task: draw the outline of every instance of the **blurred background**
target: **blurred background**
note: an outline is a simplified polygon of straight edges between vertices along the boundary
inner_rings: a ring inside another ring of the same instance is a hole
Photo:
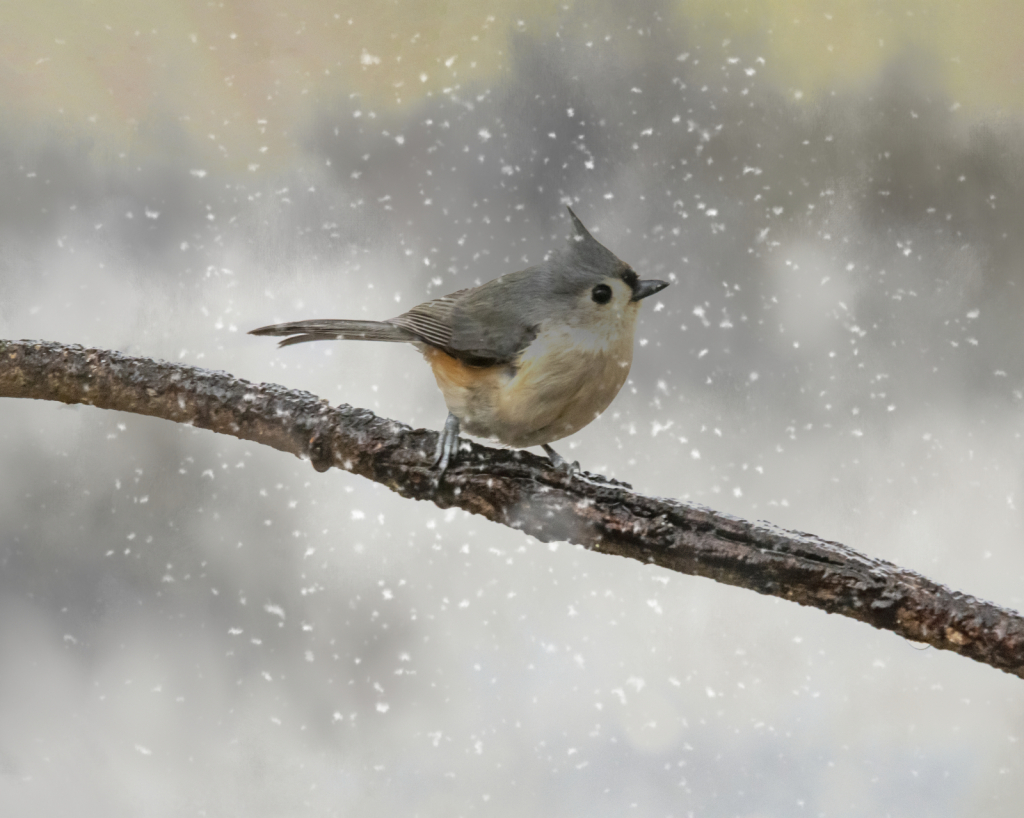
[[[567,240],[569,203],[599,239],[644,275],[675,282],[644,305],[631,380],[604,417],[561,445],[562,454],[644,491],[815,533],[1018,610],[1024,606],[1024,229],[1024,87],[1020,43],[1024,6],[999,0],[779,2],[277,2],[12,2],[0,28],[0,337],[71,342],[189,363],[300,389],[436,430],[447,414],[428,369],[410,346],[317,343],[281,350],[245,330],[289,318],[391,317],[424,300],[536,263]],[[1018,816],[1024,793],[1024,688],[1020,679],[817,610],[563,545],[553,547],[466,514],[402,500],[383,487],[247,443],[174,424],[85,407],[0,401],[0,814],[15,816],[343,815]]]

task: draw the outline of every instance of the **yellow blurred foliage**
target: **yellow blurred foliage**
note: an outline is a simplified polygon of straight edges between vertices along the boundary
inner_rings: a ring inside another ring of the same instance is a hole
[[[7,0],[0,30],[0,100],[7,122],[56,129],[145,150],[148,126],[174,122],[213,158],[237,168],[272,166],[286,155],[312,115],[338,97],[358,94],[359,104],[386,113],[469,81],[498,83],[511,66],[509,40],[515,33],[550,34],[560,23],[566,32],[581,32],[603,14],[628,16],[627,10],[583,2],[570,3],[422,0],[390,0],[374,4],[312,0],[229,0],[216,4],[191,0],[155,3],[103,0],[92,2]],[[918,52],[952,99],[981,116],[993,110],[1019,111],[1024,105],[1021,65],[1024,4],[1013,0],[833,0],[679,0],[674,22],[696,42],[735,38],[756,47],[766,61],[765,75],[797,98],[811,100],[830,89],[870,82],[887,62],[908,49]]]

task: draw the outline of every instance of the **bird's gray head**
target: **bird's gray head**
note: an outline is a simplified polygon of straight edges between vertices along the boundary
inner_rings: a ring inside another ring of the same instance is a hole
[[[625,283],[631,292],[631,301],[638,301],[667,287],[669,282],[653,280],[641,281],[635,271],[593,237],[570,207],[566,207],[574,227],[574,234],[571,238],[568,247],[553,260],[562,273],[567,287],[573,290],[587,289],[606,278],[619,279]]]

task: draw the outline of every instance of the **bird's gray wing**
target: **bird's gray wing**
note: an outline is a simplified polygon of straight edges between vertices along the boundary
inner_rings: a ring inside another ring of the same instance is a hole
[[[469,364],[482,366],[509,363],[536,337],[535,310],[531,308],[530,287],[531,270],[507,275],[478,287],[464,290],[422,304],[387,322],[414,333],[425,342]]]
[[[455,303],[471,290],[462,290],[419,305],[405,313],[392,319],[388,319],[387,323],[400,327],[411,332],[429,345],[448,351],[452,343],[454,319],[453,315]]]

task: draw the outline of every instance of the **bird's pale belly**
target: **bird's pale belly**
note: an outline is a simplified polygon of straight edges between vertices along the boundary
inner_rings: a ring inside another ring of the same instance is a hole
[[[514,447],[534,446],[555,441],[579,431],[603,412],[621,389],[628,375],[632,357],[632,330],[620,337],[587,343],[574,335],[567,340],[566,333],[555,336],[540,335],[520,358],[516,366],[471,367],[437,349],[427,347],[424,351],[450,411],[459,418],[463,429],[470,434],[491,438]]]

